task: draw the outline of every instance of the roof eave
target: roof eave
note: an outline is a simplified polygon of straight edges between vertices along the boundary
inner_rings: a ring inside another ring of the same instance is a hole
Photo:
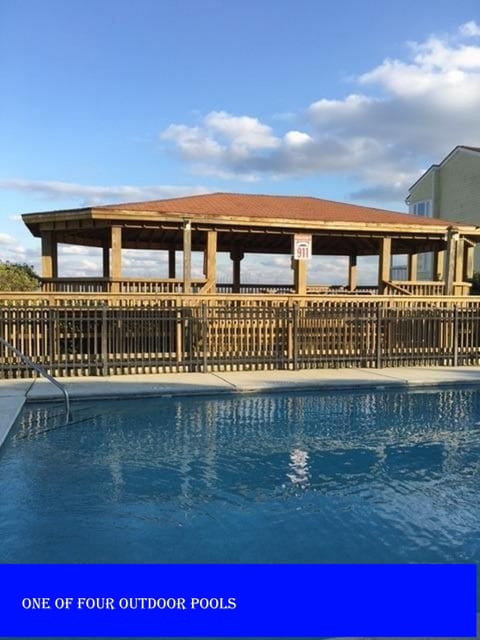
[[[187,219],[203,225],[220,227],[224,226],[281,228],[295,230],[301,228],[307,230],[355,231],[359,232],[375,230],[393,234],[397,232],[417,234],[444,234],[451,225],[457,227],[465,234],[480,235],[480,228],[473,225],[468,225],[439,219],[438,224],[423,224],[417,219],[403,222],[352,221],[297,219],[271,218],[240,216],[201,215],[182,212],[175,213],[171,212],[128,210],[94,208],[49,212],[34,214],[25,214],[22,218],[34,236],[40,236],[40,225],[44,223],[50,223],[58,221],[79,220],[132,221],[158,222],[160,217],[163,222],[171,222],[181,225]]]

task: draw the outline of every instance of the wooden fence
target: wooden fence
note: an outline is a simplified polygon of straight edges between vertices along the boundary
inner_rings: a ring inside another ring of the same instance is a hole
[[[371,296],[301,298],[296,297],[195,296],[131,297],[54,294],[3,294],[0,303],[0,335],[23,353],[56,376],[107,375],[137,373],[271,369],[297,369],[331,367],[382,367],[406,365],[480,365],[480,304],[476,298],[394,298]],[[0,377],[16,378],[32,376],[32,372],[6,351],[0,348]]]

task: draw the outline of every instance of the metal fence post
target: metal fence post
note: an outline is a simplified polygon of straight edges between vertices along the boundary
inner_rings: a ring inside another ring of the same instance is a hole
[[[294,371],[298,370],[298,324],[299,308],[296,302],[293,307],[293,335],[292,339],[293,345],[293,369]]]
[[[179,308],[177,307],[175,310],[176,321],[175,322],[175,342],[176,364],[176,372],[180,372],[180,365],[183,361],[183,354],[184,344],[183,337],[184,333],[183,324],[183,307]]]
[[[457,367],[458,365],[459,338],[459,319],[458,306],[454,304],[454,316],[453,339],[453,366]]]
[[[382,368],[382,315],[383,307],[381,303],[378,303],[377,309],[376,328],[376,368]]]
[[[202,303],[202,335],[203,357],[203,373],[208,373],[208,335],[207,324],[208,320],[207,315],[207,307],[206,303]]]
[[[104,376],[108,375],[108,350],[107,327],[107,308],[103,305],[101,312],[101,351],[102,371],[102,375]]]

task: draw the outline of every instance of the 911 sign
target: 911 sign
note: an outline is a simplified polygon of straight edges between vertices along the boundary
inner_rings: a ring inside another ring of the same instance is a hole
[[[294,234],[293,239],[293,258],[296,260],[310,260],[312,256],[312,236],[309,234]]]

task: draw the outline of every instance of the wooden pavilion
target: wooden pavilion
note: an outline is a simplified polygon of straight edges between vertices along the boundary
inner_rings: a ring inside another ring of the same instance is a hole
[[[243,287],[241,279],[241,261],[246,253],[292,255],[293,279],[291,288],[279,290],[276,283],[258,285],[257,292],[308,294],[328,293],[328,288],[307,286],[308,260],[291,254],[295,237],[307,238],[313,255],[349,256],[348,283],[344,293],[362,292],[356,283],[357,257],[379,255],[377,293],[387,295],[467,295],[473,273],[473,247],[480,239],[480,227],[308,197],[215,193],[180,198],[25,214],[23,220],[34,236],[42,238],[42,284],[44,292],[115,293],[185,293],[255,293],[255,286]],[[103,248],[103,278],[58,278],[57,243]],[[122,272],[122,248],[168,251],[168,278],[124,278]],[[216,260],[218,252],[228,252],[232,261],[233,278],[231,285],[218,285],[216,281]],[[417,254],[432,251],[434,258],[432,281],[417,280]],[[391,279],[391,257],[400,254],[408,255],[408,280],[396,281]],[[192,251],[202,251],[204,255],[204,279],[192,279]],[[180,250],[184,256],[181,278],[176,273],[176,253]]]

